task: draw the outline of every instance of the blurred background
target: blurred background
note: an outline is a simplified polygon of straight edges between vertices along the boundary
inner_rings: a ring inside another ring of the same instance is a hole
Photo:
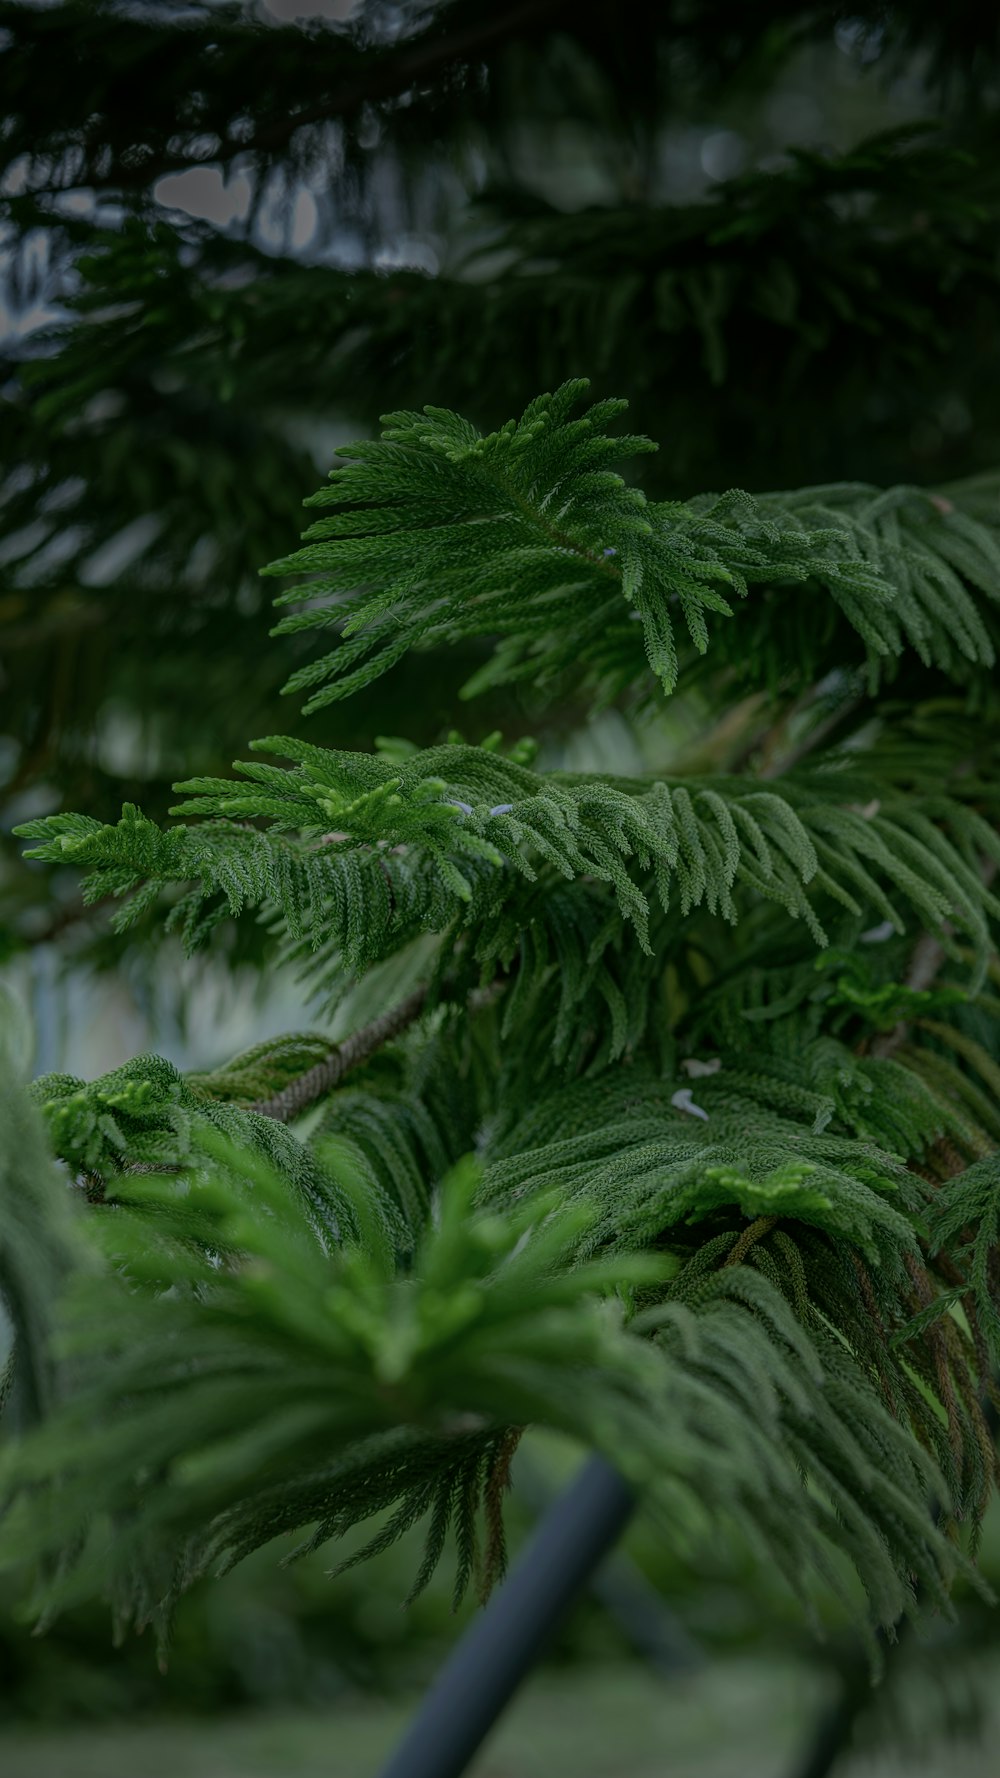
[[[281,693],[303,638],[269,641],[270,589],[257,570],[296,545],[303,498],[323,481],[339,444],[369,434],[394,406],[452,405],[488,429],[570,375],[631,401],[630,426],[661,442],[641,476],[657,498],[848,479],[941,485],[1000,464],[1000,12],[963,0],[839,6],[795,0],[664,0],[661,5],[531,0],[0,0],[0,252],[0,970],[24,1015],[34,1070],[97,1075],[148,1049],[189,1068],[210,1067],[263,1036],[316,1024],[253,920],[219,928],[212,954],[187,963],[152,918],[118,941],[102,908],[84,908],[76,875],[24,862],[11,825],[62,808],[113,821],[126,800],[163,819],[178,778],[225,773],[253,735],[307,730]],[[1000,1653],[994,1616],[976,1600],[890,1653],[884,1685],[862,1704],[866,1670],[832,1603],[813,1628],[749,1552],[720,1537],[717,1573],[682,1571],[640,1528],[579,1608],[476,1771],[492,1777],[806,1773],[813,1736],[839,1707],[844,1773],[995,1773]],[[331,1584],[321,1556],[283,1569],[272,1551],[186,1601],[165,1675],[142,1640],[114,1649],[104,1614],[81,1610],[38,1639],[4,1600],[0,1614],[0,1761],[9,1778],[89,1772],[359,1775],[375,1770],[414,1696],[464,1622],[450,1614],[447,1577],[402,1612],[413,1553],[406,1545]],[[418,658],[307,725],[317,743],[364,748],[386,733],[429,744],[453,728],[539,737],[543,764],[636,772],[696,753],[707,710],[697,687],[639,723],[614,710],[593,721],[574,698],[541,713],[530,693],[462,705],[457,693],[478,659],[470,647]],[[516,1543],[575,1460],[556,1444],[527,1441],[512,1510]],[[1000,1525],[990,1524],[982,1561],[1000,1592]]]

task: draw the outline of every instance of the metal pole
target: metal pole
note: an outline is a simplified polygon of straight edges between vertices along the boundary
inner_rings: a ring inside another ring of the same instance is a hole
[[[636,1507],[635,1495],[616,1470],[601,1457],[590,1458],[566,1493],[549,1509],[507,1578],[446,1661],[409,1730],[383,1770],[382,1778],[460,1778],[521,1681],[530,1671],[548,1637],[603,1557],[612,1549]]]
[[[795,1769],[794,1778],[829,1778],[848,1751],[858,1719],[872,1698],[872,1688],[868,1669],[860,1659],[843,1675],[839,1695],[824,1709],[814,1727],[810,1741]],[[887,1660],[891,1649],[899,1644],[889,1644],[883,1636],[879,1638],[885,1643]],[[903,1620],[899,1627],[900,1632],[904,1631],[909,1620]]]
[[[704,1663],[703,1653],[667,1606],[657,1590],[624,1552],[618,1550],[607,1557],[588,1578],[588,1590],[615,1622],[632,1649],[662,1676],[669,1677],[696,1669]],[[518,1454],[516,1473],[517,1494],[537,1520],[553,1504],[554,1494],[544,1474],[521,1449]]]

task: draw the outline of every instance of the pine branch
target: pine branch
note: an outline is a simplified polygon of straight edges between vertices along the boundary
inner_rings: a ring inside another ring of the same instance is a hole
[[[301,762],[291,771],[250,761],[237,767],[252,783],[198,778],[180,787],[196,794],[175,812],[215,818],[163,832],[128,805],[115,828],[76,816],[47,816],[17,830],[42,842],[29,855],[90,866],[85,896],[129,895],[114,925],[123,931],[175,880],[190,885],[167,921],[193,951],[221,918],[255,904],[273,910],[307,967],[314,994],[327,993],[347,969],[365,969],[423,932],[450,933],[445,950],[462,938],[465,969],[476,963],[484,980],[505,969],[532,933],[532,956],[521,956],[521,1006],[559,959],[563,1024],[591,987],[618,997],[606,974],[628,921],[641,952],[650,953],[701,907],[734,923],[762,897],[803,922],[820,946],[829,942],[828,922],[848,915],[905,925],[902,904],[952,952],[948,922],[973,940],[979,981],[992,946],[990,926],[1000,907],[972,863],[978,856],[1000,856],[1000,840],[977,806],[994,797],[976,778],[942,776],[937,794],[923,763],[919,793],[856,769],[853,756],[786,778],[766,793],[755,780],[691,779],[670,784],[538,774],[488,748],[442,747],[400,758],[338,753],[280,736],[258,744]],[[268,833],[249,830],[233,817],[257,817],[272,824]],[[614,1053],[622,1053],[627,1025],[615,1014]]]
[[[269,1098],[251,1103],[249,1109],[259,1115],[287,1122],[330,1093],[350,1070],[363,1064],[383,1046],[398,1036],[420,1016],[428,1002],[428,985],[421,984],[395,1006],[339,1043],[330,1054]],[[468,1011],[473,1012],[487,1006],[503,991],[504,983],[498,982],[487,988],[474,991],[468,998]]]
[[[235,1560],[282,1531],[318,1523],[310,1548],[389,1505],[397,1510],[370,1547],[382,1547],[420,1517],[493,1509],[492,1466],[504,1464],[511,1428],[534,1421],[603,1448],[664,1505],[666,1523],[687,1522],[696,1500],[752,1529],[799,1590],[837,1548],[861,1573],[879,1621],[904,1609],[910,1568],[942,1604],[957,1554],[926,1518],[925,1489],[946,1484],[908,1431],[880,1407],[865,1373],[839,1345],[800,1325],[778,1287],[745,1265],[680,1280],[672,1297],[627,1328],[606,1293],[647,1290],[662,1279],[663,1262],[628,1254],[586,1263],[581,1248],[593,1211],[534,1188],[517,1207],[474,1209],[474,1173],[447,1181],[412,1267],[398,1279],[374,1250],[326,1251],[286,1185],[251,1154],[218,1146],[219,1171],[197,1170],[180,1191],[172,1180],[129,1181],[113,1217],[91,1220],[120,1273],[77,1290],[62,1349],[73,1354],[75,1389],[45,1431],[4,1459],[0,1477],[8,1502],[2,1556],[20,1561],[75,1539],[76,1561],[45,1588],[51,1604],[90,1590],[108,1567],[125,1615],[159,1619],[177,1590],[206,1569]],[[96,1503],[114,1514],[115,1536],[86,1540]],[[46,1513],[33,1511],[20,1489],[45,1486]],[[156,1491],[138,1482],[152,1462],[164,1477]],[[434,1530],[425,1579],[441,1547]]]
[[[305,710],[314,711],[367,685],[415,647],[482,636],[502,637],[491,660],[465,687],[464,695],[526,678],[541,686],[581,671],[602,697],[611,698],[642,676],[642,661],[668,693],[677,684],[679,658],[672,611],[682,613],[694,655],[709,648],[709,621],[734,614],[728,595],[746,596],[751,586],[821,585],[864,644],[872,690],[892,658],[911,646],[924,661],[958,677],[992,666],[995,648],[975,595],[1000,602],[1000,544],[995,529],[920,489],[845,485],[751,498],[742,492],[655,505],[606,467],[611,461],[653,448],[649,439],[608,437],[608,424],[626,404],[603,401],[575,421],[569,416],[588,385],[580,379],[534,401],[519,420],[486,437],[456,414],[437,408],[385,416],[383,438],[340,450],[348,460],[308,504],[335,510],[305,532],[305,548],[270,565],[267,574],[305,573],[311,577],[278,596],[276,604],[307,603],[306,611],[281,619],[274,634],[341,626],[337,650],[297,670],[284,689],[311,691]],[[775,648],[774,615],[766,606],[730,630],[737,656],[754,661]],[[796,630],[809,631],[792,606]]]
[[[421,985],[403,1000],[339,1044],[330,1056],[317,1064],[272,1097],[252,1104],[250,1109],[259,1115],[284,1123],[299,1115],[305,1108],[327,1095],[350,1069],[364,1062],[384,1044],[397,1036],[419,1017],[427,1000],[427,985]]]
[[[85,897],[122,896],[121,930],[181,883],[170,918],[191,949],[221,920],[257,906],[315,993],[331,993],[420,937],[425,984],[331,1051],[313,1034],[292,1036],[192,1079],[150,1056],[91,1083],[57,1076],[35,1083],[55,1152],[80,1174],[114,1179],[114,1209],[89,1218],[110,1267],[80,1291],[65,1345],[76,1385],[63,1410],[1,1470],[19,1554],[74,1549],[61,1597],[95,1586],[108,1549],[125,1619],[155,1617],[190,1579],[298,1526],[312,1548],[383,1512],[360,1561],[425,1521],[419,1591],[454,1531],[459,1596],[475,1573],[476,1520],[486,1517],[493,1570],[501,1563],[499,1500],[515,1428],[543,1424],[616,1458],[675,1533],[698,1513],[739,1526],[794,1585],[847,1563],[868,1589],[870,1621],[892,1625],[912,1604],[913,1577],[943,1606],[957,1566],[954,1524],[980,1522],[995,1468],[982,1411],[983,1360],[997,1355],[999,1068],[984,1033],[999,903],[989,884],[1000,858],[988,669],[1000,569],[996,525],[918,491],[853,486],[655,506],[608,471],[614,402],[573,421],[574,383],[487,438],[446,410],[391,416],[385,439],[357,447],[319,503],[333,509],[295,566],[326,576],[292,592],[312,605],[280,628],[343,627],[336,653],[296,676],[322,702],[358,687],[426,640],[501,636],[484,678],[553,685],[580,671],[605,690],[670,685],[702,653],[729,594],[762,589],[712,641],[711,684],[723,697],[763,650],[786,688],[791,670],[775,611],[816,634],[799,667],[854,632],[867,651],[872,699],[885,663],[908,647],[964,690],[897,718],[883,699],[846,746],[798,757],[773,785],[751,776],[630,777],[534,770],[528,747],[385,744],[370,755],[275,736],[251,745],[291,763],[237,762],[234,776],[182,783],[181,825],[162,830],[129,804],[115,826],[67,813],[24,824],[35,857],[88,868]],[[283,1125],[323,1098],[323,1112],[305,1140]],[[113,1533],[87,1542],[97,1500]],[[457,1007],[398,1044],[421,1014]],[[473,1017],[504,984],[500,1016]],[[44,1511],[22,1505],[38,1482]]]
[[[417,644],[499,633],[505,637],[492,662],[466,688],[466,693],[525,677],[543,684],[576,665],[612,696],[637,670],[629,618],[637,618],[649,668],[668,692],[677,683],[678,657],[670,606],[679,607],[697,652],[708,647],[707,613],[732,614],[725,592],[744,595],[750,583],[795,584],[816,575],[860,613],[859,601],[890,602],[891,587],[859,547],[860,533],[837,516],[814,531],[796,513],[786,525],[776,496],[764,512],[742,492],[697,503],[653,506],[606,467],[613,460],[655,448],[647,438],[607,436],[608,424],[627,404],[602,402],[574,421],[569,416],[589,385],[581,378],[533,402],[519,420],[484,438],[458,415],[434,408],[385,416],[383,438],[340,451],[348,460],[309,504],[342,510],[315,523],[305,535],[306,548],[269,566],[268,574],[307,573],[314,577],[278,597],[276,604],[309,601],[308,611],[281,620],[275,634],[343,624],[340,649],[292,675],[287,691],[315,687],[305,709],[314,710],[367,684]]]

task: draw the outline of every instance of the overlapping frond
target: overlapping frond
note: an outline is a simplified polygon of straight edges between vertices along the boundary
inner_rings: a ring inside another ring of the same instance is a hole
[[[695,779],[670,783],[541,774],[492,750],[448,745],[400,758],[340,753],[281,736],[257,744],[300,762],[291,770],[250,762],[236,766],[248,783],[199,778],[179,787],[195,793],[174,812],[211,817],[195,825],[161,830],[129,804],[115,827],[70,814],[23,823],[18,832],[42,842],[29,855],[89,868],[87,896],[130,895],[116,922],[120,931],[148,908],[166,883],[197,882],[169,916],[193,947],[220,917],[257,903],[279,910],[293,939],[307,938],[313,949],[332,943],[351,968],[365,968],[421,932],[475,927],[479,959],[509,958],[519,931],[532,923],[532,899],[558,921],[558,903],[548,898],[559,881],[606,883],[618,912],[648,950],[651,906],[686,917],[697,906],[735,922],[741,896],[774,901],[826,944],[829,911],[882,918],[903,931],[908,916],[947,935],[946,922],[973,941],[982,963],[990,949],[989,921],[1000,909],[977,868],[983,857],[1000,861],[1000,838],[979,811],[941,789],[900,795],[842,759],[837,767],[765,788],[757,780]],[[268,833],[243,824],[236,817],[267,819]],[[546,893],[525,900],[524,887],[538,882]]]
[[[730,1522],[792,1580],[852,1568],[883,1624],[913,1604],[913,1579],[941,1603],[956,1561],[951,1533],[981,1521],[997,1465],[984,1411],[1000,1356],[996,888],[1000,851],[991,682],[1000,558],[990,502],[857,485],[653,506],[607,467],[624,446],[607,433],[620,403],[571,417],[584,385],[571,383],[488,438],[442,408],[391,416],[383,440],[355,447],[316,503],[326,511],[301,553],[275,567],[311,576],[285,598],[306,604],[279,629],[342,628],[334,653],[294,676],[314,707],[355,690],[421,644],[491,636],[497,646],[472,685],[582,674],[605,695],[673,681],[738,595],[756,587],[700,676],[724,711],[741,673],[782,688],[774,774],[743,727],[724,767],[632,777],[535,769],[532,746],[382,743],[369,755],[268,736],[229,778],[191,778],[165,829],[128,804],[114,826],[69,813],[25,822],[31,857],[84,870],[86,899],[119,898],[118,931],[172,897],[168,921],[192,950],[223,920],[255,908],[314,999],[329,1004],[376,965],[411,973],[403,1007],[366,1026],[352,1077],[319,1034],[290,1035],[194,1076],[146,1056],[93,1083],[50,1075],[34,1085],[54,1150],[86,1187],[108,1268],[80,1285],[63,1349],[81,1386],[7,1469],[8,1490],[43,1488],[41,1518],[17,1494],[11,1533],[30,1555],[88,1536],[66,1586],[95,1586],[103,1553],[94,1502],[114,1518],[115,1585],[125,1617],[159,1619],[189,1579],[295,1528],[314,1546],[381,1512],[367,1555],[422,1519],[428,1530],[419,1588],[455,1534],[458,1594],[476,1569],[477,1523],[485,1529],[484,1586],[502,1567],[501,1495],[519,1426],[540,1422],[615,1456],[684,1539]],[[956,682],[900,715],[880,695],[880,674],[903,651]],[[859,722],[833,745],[813,719],[831,670]]]
[[[629,1321],[627,1305],[636,1292],[662,1286],[664,1262],[628,1253],[588,1261],[580,1251],[593,1211],[532,1189],[516,1204],[475,1212],[476,1171],[467,1165],[441,1184],[437,1215],[404,1282],[377,1239],[328,1253],[282,1180],[254,1156],[214,1143],[185,1180],[128,1179],[113,1217],[94,1217],[94,1235],[115,1268],[77,1287],[60,1344],[77,1384],[58,1416],[0,1467],[8,1509],[3,1539],[24,1560],[75,1544],[76,1562],[40,1595],[49,1606],[104,1585],[124,1619],[162,1621],[172,1598],[199,1573],[228,1564],[280,1533],[313,1526],[310,1549],[390,1505],[393,1510],[369,1548],[383,1547],[413,1523],[429,1519],[427,1554],[415,1585],[425,1582],[454,1528],[460,1594],[476,1567],[486,1582],[504,1562],[493,1505],[518,1427],[528,1420],[554,1427],[607,1452],[650,1491],[672,1539],[716,1535],[720,1518],[743,1529],[802,1593],[844,1557],[866,1586],[876,1620],[889,1622],[912,1602],[911,1575],[943,1603],[957,1554],[926,1511],[926,1491],[946,1492],[945,1480],[911,1433],[881,1403],[863,1368],[802,1323],[768,1277],[740,1265],[678,1282],[666,1303]],[[44,1490],[45,1513],[34,1511],[24,1488]],[[152,1464],[161,1480],[154,1490],[142,1483]]]
[[[841,611],[866,645],[869,684],[877,688],[886,660],[912,648],[924,663],[957,678],[967,677],[969,666],[989,669],[996,662],[997,620],[988,621],[989,607],[1000,603],[1000,529],[965,510],[953,498],[914,487],[891,488],[843,485],[760,497],[759,506],[786,527],[800,525],[808,535],[819,528],[842,530],[848,551],[880,572],[892,583],[893,597],[881,605],[844,587],[836,595]]]
[[[354,1228],[354,1208],[335,1180],[281,1123],[195,1090],[168,1060],[154,1055],[136,1057],[112,1072],[89,1082],[65,1074],[43,1075],[30,1084],[30,1095],[41,1108],[53,1151],[98,1197],[117,1194],[123,1177],[133,1168],[178,1168],[190,1165],[205,1132],[214,1130],[240,1143],[275,1167],[309,1210],[317,1229],[337,1242]],[[398,1212],[386,1200],[375,1207],[382,1219],[405,1244],[405,1232]]]
[[[647,438],[607,436],[607,425],[626,404],[603,401],[575,420],[569,414],[588,385],[580,379],[532,403],[520,419],[485,437],[456,414],[437,408],[385,416],[383,437],[341,450],[347,460],[309,504],[334,511],[309,527],[303,548],[271,565],[268,573],[308,575],[275,601],[305,608],[279,621],[275,634],[340,627],[337,648],[294,672],[285,690],[308,690],[307,712],[349,695],[395,665],[412,647],[485,636],[498,639],[491,659],[466,686],[466,694],[526,678],[538,686],[581,670],[604,695],[612,697],[650,671],[669,692],[678,675],[677,615],[697,653],[709,647],[708,615],[731,615],[731,599],[751,587],[799,586],[807,613],[831,600],[866,646],[873,681],[881,663],[908,645],[943,672],[993,665],[995,646],[974,595],[1000,600],[1000,545],[996,529],[945,499],[915,488],[877,489],[853,484],[752,498],[742,492],[653,505],[606,465],[652,446]]]
[[[707,647],[706,612],[730,613],[727,593],[744,594],[751,582],[802,582],[815,573],[830,586],[878,601],[889,600],[892,590],[836,527],[812,532],[761,513],[745,494],[706,509],[651,505],[607,465],[655,446],[647,438],[607,436],[608,425],[627,404],[605,400],[574,420],[569,416],[588,385],[580,378],[531,403],[519,420],[486,437],[457,415],[442,409],[387,415],[383,439],[354,445],[311,504],[333,511],[306,531],[304,548],[270,566],[270,574],[304,573],[312,577],[278,596],[277,604],[307,602],[307,609],[280,621],[276,634],[342,624],[342,638],[335,652],[295,672],[286,689],[310,690],[309,711],[346,696],[388,669],[414,645],[482,635],[503,637],[491,663],[466,689],[525,678],[542,684],[569,668],[583,667],[615,688],[636,675],[640,640],[650,668],[667,691],[676,683],[678,664],[673,611],[680,613],[695,649]]]
[[[915,1182],[898,1157],[857,1138],[816,1130],[807,1093],[792,1082],[770,1084],[764,1072],[754,1080],[747,1055],[742,1074],[724,1068],[692,1086],[652,1080],[641,1070],[616,1070],[602,1080],[572,1086],[550,1099],[542,1099],[491,1156],[482,1187],[489,1200],[504,1201],[527,1185],[556,1189],[569,1201],[579,1195],[602,1206],[592,1237],[596,1243],[642,1243],[688,1224],[707,1220],[725,1206],[751,1219],[763,1215],[789,1218],[849,1239],[874,1262],[891,1268],[917,1243],[911,1217],[921,1201]]]
[[[84,1529],[100,1501],[126,1518],[114,1545],[126,1572],[150,1533],[190,1539],[172,1575],[174,1585],[285,1530],[322,1521],[324,1539],[403,1497],[407,1523],[429,1511],[463,1483],[462,1514],[475,1504],[489,1447],[505,1429],[537,1416],[568,1431],[582,1426],[601,1444],[638,1422],[656,1366],[651,1348],[624,1337],[620,1319],[593,1300],[595,1292],[657,1276],[657,1262],[636,1257],[610,1274],[600,1265],[568,1272],[559,1258],[572,1254],[581,1214],[537,1203],[506,1218],[469,1216],[470,1170],[454,1175],[440,1198],[440,1217],[427,1229],[413,1286],[395,1277],[391,1250],[368,1223],[364,1244],[327,1252],[281,1176],[227,1145],[214,1149],[226,1165],[194,1168],[183,1183],[153,1178],[123,1180],[115,1213],[93,1224],[120,1281],[104,1274],[96,1293],[117,1312],[95,1316],[82,1292],[67,1346],[93,1383],[6,1473],[22,1481],[43,1475],[61,1447],[76,1478],[96,1464],[106,1485],[56,1489],[48,1524],[26,1512],[42,1554],[60,1518],[64,1537]],[[569,1364],[589,1383],[583,1408],[567,1399],[561,1380]],[[136,1469],[160,1465],[167,1486],[137,1496]],[[355,1180],[360,1218],[366,1222],[367,1191]],[[80,1409],[88,1435],[70,1425]]]
[[[713,1290],[717,1269],[749,1264],[779,1291],[807,1327],[849,1349],[899,1421],[910,1426],[946,1474],[949,1496],[975,1525],[993,1486],[995,1460],[981,1405],[993,1386],[989,1366],[997,1314],[986,1302],[1000,1259],[994,1210],[996,1162],[968,1170],[969,1196],[959,1184],[938,1188],[929,1165],[944,1153],[954,1167],[966,1138],[961,1113],[945,1101],[923,1096],[921,1078],[879,1056],[859,1057],[830,1041],[821,1076],[853,1079],[853,1093],[840,1102],[815,1092],[816,1055],[782,1061],[762,1048],[688,1065],[672,1082],[641,1066],[609,1068],[603,1075],[538,1097],[528,1116],[518,1116],[516,1098],[506,1104],[486,1143],[482,1199],[497,1206],[537,1189],[589,1205],[593,1217],[580,1251],[613,1250],[621,1242],[665,1250],[683,1262],[675,1292]],[[964,1223],[977,1232],[974,1264],[954,1233]],[[898,1135],[895,1152],[871,1141],[871,1125]],[[962,1303],[968,1321],[953,1319],[954,1303]]]

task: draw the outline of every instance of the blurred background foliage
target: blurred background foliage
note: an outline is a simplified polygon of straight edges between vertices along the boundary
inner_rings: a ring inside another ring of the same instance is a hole
[[[425,1686],[476,1607],[451,1608],[451,1577],[441,1573],[411,1607],[401,1608],[420,1548],[410,1537],[331,1585],[322,1556],[280,1567],[281,1545],[259,1553],[219,1582],[196,1589],[181,1602],[166,1669],[160,1673],[148,1638],[132,1638],[112,1649],[105,1611],[75,1607],[38,1639],[0,1597],[0,1752],[12,1729],[63,1726],[78,1731],[110,1720],[154,1724],[173,1714],[209,1718],[295,1706],[308,1712],[350,1709],[359,1696],[391,1702]],[[671,1557],[654,1533],[637,1525],[555,1637],[544,1662],[549,1675],[620,1673],[626,1664],[641,1670],[675,1705],[695,1687],[710,1712],[740,1669],[751,1669],[762,1707],[781,1712],[790,1693],[800,1701],[800,1738],[809,1740],[809,1715],[844,1686],[868,1685],[870,1671],[832,1593],[823,1609],[824,1639],[804,1634],[800,1607],[777,1576],[722,1533],[714,1565],[687,1566]],[[902,1644],[855,1726],[854,1747],[859,1756],[889,1752],[909,1759],[917,1775],[954,1740],[974,1742],[995,1730],[995,1627],[990,1606],[963,1587],[958,1625],[938,1621]],[[577,1454],[550,1437],[531,1435],[516,1463],[510,1527],[515,1548],[531,1530],[536,1510],[572,1472]],[[713,1771],[726,1771],[743,1745],[734,1723],[708,1718],[701,1739]],[[1000,1576],[1000,1514],[987,1522],[983,1566],[995,1583]],[[593,1725],[611,1736],[613,1724]]]
[[[1000,465],[1000,14],[976,0],[827,3],[816,0],[669,0],[624,8],[573,0],[190,0],[0,0],[3,342],[0,346],[0,960],[34,1020],[35,1067],[95,1075],[148,1047],[190,1067],[210,1065],[258,1036],[299,1023],[296,988],[268,966],[263,930],[248,922],[222,930],[211,965],[185,966],[151,925],[113,942],[101,911],[82,908],[76,874],[23,863],[11,824],[63,807],[113,821],[126,799],[161,819],[177,778],[224,773],[251,735],[288,729],[291,712],[278,696],[301,638],[269,642],[269,591],[257,569],[291,549],[337,444],[372,431],[384,410],[435,401],[490,427],[571,374],[632,402],[630,425],[661,441],[641,475],[656,496],[845,479],[941,485]],[[400,1614],[405,1548],[330,1588],[320,1564],[258,1562],[184,1602],[169,1674],[160,1679],[144,1643],[110,1652],[103,1621],[80,1612],[37,1641],[5,1612],[0,1639],[8,1719],[307,1702],[422,1680],[455,1630],[443,1587]],[[789,1602],[769,1595],[747,1552],[728,1551],[716,1577],[670,1570],[639,1539],[626,1592],[642,1573],[678,1619],[655,1618],[679,1663],[748,1648],[851,1673],[850,1644],[807,1649]],[[541,733],[546,763],[629,772],[691,748],[707,719],[695,691],[636,730],[612,710],[593,724],[572,700],[541,721],[528,693],[470,707],[467,735]],[[410,663],[309,725],[311,740],[364,748],[385,732],[428,744],[445,736],[476,655],[461,647]],[[987,1622],[971,1600],[962,1627],[901,1656],[870,1720],[921,1723],[921,1699],[964,1721],[970,1653]],[[617,1658],[642,1644],[643,1608],[589,1598],[560,1637],[554,1659]],[[985,1565],[1000,1587],[1000,1535],[991,1528]],[[540,1474],[566,1457],[539,1450]]]
[[[385,409],[433,400],[491,426],[570,374],[591,374],[597,395],[628,395],[632,424],[662,442],[642,474],[656,495],[838,479],[941,482],[1000,461],[1000,383],[995,322],[1000,175],[996,17],[978,4],[862,6],[664,2],[630,8],[517,0],[288,0],[140,5],[121,0],[0,1],[6,101],[0,167],[5,206],[0,549],[0,804],[3,827],[64,805],[113,819],[126,798],[161,817],[177,777],[224,770],[247,736],[288,725],[278,694],[301,638],[268,643],[268,595],[256,571],[295,542],[302,499],[328,470],[336,444],[371,430]],[[29,995],[47,999],[66,959],[114,969],[103,990],[134,1029],[149,1026],[151,928],[124,952],[79,905],[75,877],[23,864],[8,838],[2,856],[0,943]],[[385,729],[427,744],[448,729],[470,660],[460,649],[412,664],[311,728],[317,741],[366,746]],[[534,727],[529,697],[473,707],[471,736]],[[261,935],[249,922],[222,935],[230,966],[260,961]],[[562,742],[586,715],[570,706],[554,720]],[[38,1067],[74,1066],[48,1039]]]

